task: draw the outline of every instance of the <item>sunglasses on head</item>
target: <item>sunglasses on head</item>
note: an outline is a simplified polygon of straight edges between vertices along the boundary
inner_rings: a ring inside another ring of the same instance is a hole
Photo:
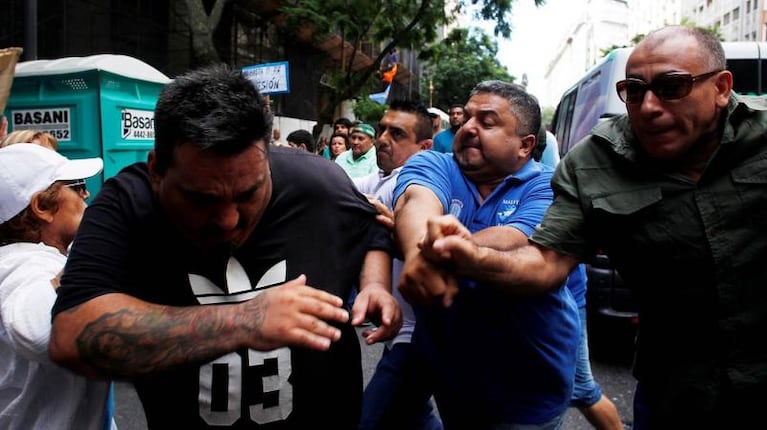
[[[82,179],[78,180],[64,181],[64,186],[71,188],[75,191],[79,193],[83,193],[87,192],[86,181]]]
[[[645,94],[650,89],[660,100],[675,100],[683,98],[690,94],[695,83],[703,81],[722,71],[723,70],[715,70],[704,74],[694,75],[683,72],[674,72],[661,75],[656,77],[649,83],[639,78],[627,78],[616,83],[616,89],[619,97],[625,104],[640,104],[644,99]]]

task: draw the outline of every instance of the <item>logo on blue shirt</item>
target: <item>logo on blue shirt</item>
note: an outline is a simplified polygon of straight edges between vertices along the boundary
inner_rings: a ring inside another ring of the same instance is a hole
[[[464,205],[463,202],[457,199],[452,199],[449,209],[449,214],[455,216],[455,217],[460,219],[460,214]]]
[[[516,211],[518,207],[519,201],[518,199],[508,200],[510,199],[504,199],[499,206],[498,213],[497,211],[498,224],[501,225],[507,224],[509,219],[511,218]]]

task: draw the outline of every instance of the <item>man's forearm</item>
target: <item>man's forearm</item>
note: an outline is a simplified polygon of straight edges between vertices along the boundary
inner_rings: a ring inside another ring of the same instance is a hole
[[[380,250],[371,250],[366,253],[360,277],[360,291],[370,287],[381,287],[390,292],[391,292],[392,274],[392,258],[386,251]]]
[[[405,259],[414,253],[418,252],[418,244],[421,239],[426,233],[426,220],[433,216],[439,216],[443,212],[439,201],[433,192],[422,186],[415,185],[411,185],[400,198],[397,203],[395,210],[395,230],[396,238]]]
[[[457,269],[460,275],[492,284],[503,290],[515,295],[526,295],[535,294],[561,286],[565,281],[569,272],[577,262],[576,258],[532,245],[524,245],[508,250],[500,250],[480,246],[475,259],[469,264]]]
[[[520,247],[528,244],[527,236],[521,231],[516,228],[507,226],[496,226],[486,228],[472,234],[472,239],[478,246],[491,248],[500,251],[506,251]]]
[[[173,307],[154,305],[126,306],[115,310],[101,313],[70,335],[68,343],[67,337],[57,339],[70,345],[60,345],[53,340],[51,346],[51,356],[55,360],[82,373],[105,376],[112,378],[128,378],[162,370],[185,363],[206,361],[243,346],[247,333],[243,333],[243,328],[249,326],[240,319],[260,319],[262,314],[258,301],[247,302],[251,306],[247,313],[236,307],[241,305],[218,305],[183,307]],[[54,333],[63,325],[76,324],[81,311],[89,312],[81,308],[89,303],[85,303],[57,315],[54,325]]]

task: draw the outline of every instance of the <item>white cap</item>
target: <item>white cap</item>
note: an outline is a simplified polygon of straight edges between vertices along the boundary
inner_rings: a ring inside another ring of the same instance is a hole
[[[55,182],[61,180],[75,180],[89,178],[99,173],[103,167],[103,162],[101,158],[96,158],[69,160],[55,151],[37,144],[25,143],[9,145],[0,149],[0,223],[4,223],[18,214],[28,206],[34,194],[46,189]]]
[[[440,109],[435,107],[430,107],[429,106],[428,111],[432,117],[439,117],[446,122],[449,121],[449,115]]]

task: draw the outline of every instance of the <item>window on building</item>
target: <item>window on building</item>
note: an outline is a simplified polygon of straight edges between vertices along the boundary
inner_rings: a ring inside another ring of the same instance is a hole
[[[755,41],[757,40],[757,35],[756,31],[753,31],[751,34],[751,39]]]
[[[736,7],[732,12],[732,19],[735,20],[739,19],[739,7]]]
[[[713,1],[714,0],[707,0],[706,5],[706,7],[710,7]]]
[[[701,5],[698,10],[698,13],[702,13],[703,11],[703,6]]]
[[[758,6],[758,0],[754,0],[753,3],[753,10],[757,10]]]
[[[726,25],[730,23],[730,12],[729,12],[725,14],[724,15],[723,20],[723,24]]]
[[[746,2],[746,6],[745,8],[746,12],[750,11],[751,9],[751,2],[750,0]]]

